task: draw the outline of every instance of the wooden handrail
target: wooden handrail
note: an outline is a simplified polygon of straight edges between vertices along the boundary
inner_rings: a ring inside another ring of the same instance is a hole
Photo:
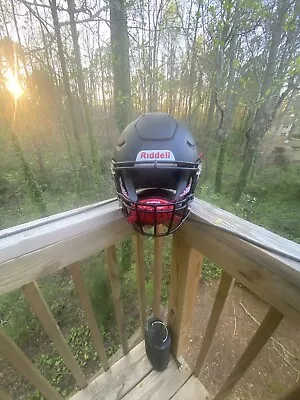
[[[190,217],[173,237],[172,262],[171,267],[168,322],[173,338],[173,352],[176,356],[184,351],[187,335],[196,301],[202,261],[204,256],[215,262],[224,270],[194,373],[198,376],[208,354],[225,302],[236,279],[271,306],[269,311],[216,398],[222,400],[246,370],[285,315],[299,320],[300,310],[300,263],[295,260],[300,257],[300,245],[294,243],[222,210],[196,199]],[[35,281],[40,278],[54,273],[67,266],[79,295],[89,328],[104,369],[109,368],[102,338],[80,270],[80,261],[105,249],[108,270],[121,345],[124,355],[128,352],[124,313],[121,297],[121,284],[118,272],[115,244],[129,237],[134,231],[125,221],[115,200],[110,200],[5,230],[0,233],[0,294],[22,287],[25,295],[80,387],[85,385],[86,381],[58,327]],[[35,368],[18,347],[2,331],[0,343],[2,354],[48,398],[62,398]],[[147,316],[145,282],[144,239],[141,235],[133,234],[140,324],[142,335]],[[154,240],[153,295],[152,303],[154,315],[159,316],[162,281],[163,239],[159,238]],[[297,386],[285,399],[292,399],[300,393]]]
[[[0,282],[0,294],[6,293],[12,290],[17,289],[26,284],[45,276],[50,275],[69,265],[82,260],[124,239],[132,234],[132,228],[125,221],[120,211],[117,201],[99,203],[92,207],[84,207],[74,212],[64,213],[51,217],[30,223],[0,233]]]
[[[300,245],[292,242],[236,216],[212,206],[200,200],[195,200],[189,221],[183,226],[182,231],[188,243],[223,268],[223,274],[201,347],[195,369],[194,374],[198,376],[208,354],[224,306],[235,278],[250,290],[271,305],[270,309],[242,355],[214,400],[224,400],[232,388],[243,375],[279,324],[285,314],[299,321],[300,307],[300,263],[295,260],[300,259]],[[299,386],[296,386],[284,399],[295,400],[299,394]]]
[[[300,245],[283,238],[251,223],[199,200],[193,206],[191,218],[182,226],[181,230],[190,246],[201,252],[208,258],[217,264],[230,275],[236,279],[259,297],[284,314],[298,321],[300,313],[300,263],[261,248],[221,229],[223,226],[238,233],[243,232],[246,238],[260,242],[262,246],[273,246],[275,250],[284,252],[300,258]]]

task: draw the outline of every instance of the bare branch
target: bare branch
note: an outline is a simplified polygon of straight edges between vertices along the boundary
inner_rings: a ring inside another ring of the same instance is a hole
[[[32,3],[26,0],[17,0],[20,2],[24,4],[25,5],[30,7],[31,6],[51,9],[50,5],[44,4],[39,3],[35,2]],[[57,10],[60,11],[68,11],[62,7],[57,6]]]
[[[40,16],[35,10],[30,7],[35,4],[29,3],[25,0],[17,0],[21,3],[25,5],[25,6],[28,10],[43,26],[49,35],[50,33],[48,27],[54,28],[51,24]]]
[[[103,21],[104,22],[109,23],[109,21],[103,18],[99,17],[99,16],[103,10],[104,11],[108,8],[106,7],[102,7],[95,13],[88,18],[82,19],[73,22],[76,24],[84,23],[89,22],[99,22]],[[70,25],[70,21],[59,22],[59,27],[66,26]]]

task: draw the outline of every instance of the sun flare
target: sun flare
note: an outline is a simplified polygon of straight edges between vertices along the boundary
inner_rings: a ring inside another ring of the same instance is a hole
[[[8,69],[6,73],[4,75],[5,79],[5,83],[7,88],[15,98],[16,99],[18,99],[23,93],[23,89],[20,82],[19,81],[17,75],[12,72],[11,69]]]

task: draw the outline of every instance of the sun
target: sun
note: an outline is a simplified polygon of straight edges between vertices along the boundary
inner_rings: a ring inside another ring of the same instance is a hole
[[[12,95],[13,95],[15,99],[17,99],[22,95],[24,91],[18,79],[17,75],[14,74],[11,69],[8,69],[4,75],[5,79],[5,83],[7,88]]]

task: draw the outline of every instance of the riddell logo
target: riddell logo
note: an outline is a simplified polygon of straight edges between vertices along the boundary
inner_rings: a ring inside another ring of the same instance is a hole
[[[174,155],[171,151],[167,150],[158,150],[160,151],[154,150],[145,150],[139,152],[136,158],[136,161],[151,160],[155,160],[157,161],[162,160],[166,160],[175,161],[175,159]]]

